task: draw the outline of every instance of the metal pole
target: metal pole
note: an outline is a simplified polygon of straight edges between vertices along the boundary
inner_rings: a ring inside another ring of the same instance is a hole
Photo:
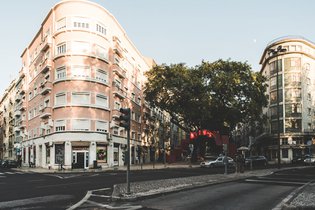
[[[276,67],[277,73],[276,71],[277,89],[277,125],[278,125],[277,134],[278,152],[277,150],[278,154],[278,169],[282,168],[281,167],[280,149],[280,108],[279,95],[280,97],[279,90],[279,83],[278,79],[279,75],[278,58],[278,52],[277,50],[276,57],[277,55],[276,63]]]
[[[127,156],[126,154],[127,158],[127,171],[126,175],[127,185],[127,194],[130,194],[130,178],[129,180],[130,174],[130,129],[128,129],[127,132]]]

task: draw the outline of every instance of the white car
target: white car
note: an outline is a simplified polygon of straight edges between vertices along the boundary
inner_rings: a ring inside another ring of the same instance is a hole
[[[219,156],[221,157],[214,158],[207,160],[204,161],[200,163],[200,166],[203,167],[211,168],[216,167],[224,167],[224,161],[223,163],[224,156]],[[234,160],[230,157],[227,156],[229,166],[235,165],[234,164]]]
[[[304,161],[305,164],[310,165],[314,165],[315,163],[315,157],[307,157]]]

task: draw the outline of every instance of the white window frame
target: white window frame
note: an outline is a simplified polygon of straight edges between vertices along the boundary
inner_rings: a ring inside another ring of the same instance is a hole
[[[66,53],[67,51],[67,43],[65,42],[61,42],[63,43],[59,43],[56,47],[56,53],[57,57],[58,55],[62,55]]]
[[[90,105],[91,103],[91,94],[88,92],[72,92],[71,97],[71,103],[74,105]],[[75,99],[77,95],[77,102]]]
[[[54,122],[55,132],[65,131],[66,129],[66,121],[64,120],[55,120]]]
[[[71,76],[74,78],[91,78],[91,68],[90,66],[78,65],[75,65],[71,66]]]
[[[58,80],[66,79],[67,77],[67,75],[66,66],[61,66],[63,67],[58,67],[55,71],[55,79]]]
[[[59,92],[61,93],[57,93],[55,96],[55,106],[62,106],[67,104],[67,94],[64,92]],[[63,95],[65,99],[64,98],[64,103],[62,100],[62,103],[57,103],[58,97],[62,97]]]
[[[99,132],[107,133],[109,128],[109,123],[106,121],[97,120],[96,122],[95,120],[95,130]]]
[[[98,106],[108,108],[108,96],[101,94],[96,94],[95,105]],[[103,99],[105,102],[104,104],[102,103],[101,102],[99,99]]]
[[[91,124],[89,119],[73,119],[72,122],[72,130],[77,131],[90,131],[91,127]]]
[[[96,80],[101,82],[103,83],[107,83],[108,81],[108,75],[107,71],[101,69],[97,69],[95,72],[95,78]]]
[[[66,27],[67,21],[66,17],[59,19],[56,24],[56,29],[57,31],[63,29],[67,28]]]

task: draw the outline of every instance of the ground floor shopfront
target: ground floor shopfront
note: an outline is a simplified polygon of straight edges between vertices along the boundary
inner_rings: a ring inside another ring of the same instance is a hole
[[[124,155],[127,148],[126,138],[115,136],[109,136],[108,134],[100,133],[68,133],[56,133],[40,138],[23,141],[21,146],[22,158],[22,165],[27,166],[31,166],[55,169],[62,167],[66,169],[70,169],[81,168],[86,169],[99,166],[106,167],[110,167],[121,166],[125,164],[124,159]],[[130,159],[132,164],[139,163],[139,161],[149,161],[149,157],[143,158],[145,159],[139,157],[139,150],[143,151],[143,146],[140,142],[131,140],[131,155]]]

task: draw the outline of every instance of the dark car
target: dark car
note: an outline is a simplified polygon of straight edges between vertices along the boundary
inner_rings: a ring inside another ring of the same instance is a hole
[[[266,157],[264,156],[250,156],[252,157],[247,157],[245,160],[245,165],[248,167],[250,167],[251,162],[252,162],[252,166],[254,167],[258,166],[262,166],[266,167],[268,165],[268,161]]]
[[[1,167],[6,168],[17,168],[18,166],[18,162],[14,160],[4,160],[1,165]]]

